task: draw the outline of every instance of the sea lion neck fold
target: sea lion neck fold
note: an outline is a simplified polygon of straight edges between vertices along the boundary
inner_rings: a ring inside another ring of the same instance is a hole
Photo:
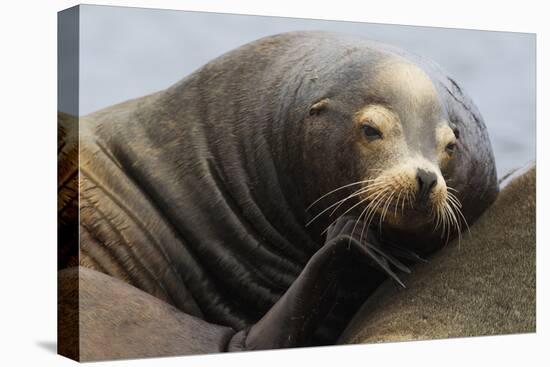
[[[267,86],[268,81],[257,80],[263,73],[251,70],[247,72],[246,61],[236,70],[222,72],[227,66],[222,58],[200,70],[169,90],[133,102],[133,110],[104,122],[100,111],[94,116],[99,122],[96,133],[99,141],[106,146],[134,182],[142,189],[201,267],[219,292],[224,289],[231,294],[209,310],[200,304],[208,302],[208,293],[197,301],[207,319],[240,328],[263,314],[299,273],[301,268],[321,244],[313,241],[296,216],[302,215],[297,198],[300,187],[288,173],[297,161],[291,156],[297,152],[297,145],[290,141],[284,118],[288,114],[283,105],[272,106],[284,90],[278,87],[283,81],[273,81],[273,86]],[[243,79],[255,85],[265,85],[272,93],[271,99],[266,91],[235,88]],[[239,299],[254,299],[245,311],[237,311]],[[201,293],[201,276],[194,281],[196,292]]]

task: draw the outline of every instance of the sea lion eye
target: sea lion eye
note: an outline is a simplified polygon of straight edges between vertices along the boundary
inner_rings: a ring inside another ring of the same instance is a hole
[[[376,128],[370,125],[366,125],[368,124],[364,125],[363,126],[363,132],[366,137],[370,140],[378,139],[382,138],[382,133]]]
[[[455,152],[456,148],[456,143],[452,142],[454,143],[448,143],[445,149],[448,154],[451,155]]]
[[[315,103],[310,107],[309,114],[311,116],[316,116],[320,114],[321,112],[327,108],[329,101],[328,97],[323,99]]]

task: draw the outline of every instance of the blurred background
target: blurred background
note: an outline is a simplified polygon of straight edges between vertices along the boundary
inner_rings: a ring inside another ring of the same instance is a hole
[[[495,155],[499,177],[516,167],[535,159],[535,101],[536,85],[535,64],[536,40],[534,34],[530,34],[345,22],[207,13],[86,5],[80,7],[80,97],[79,114],[84,115],[104,107],[166,88],[217,56],[246,43],[265,36],[295,30],[321,30],[348,33],[391,44],[432,59],[441,65],[471,97],[480,109],[488,128]],[[61,111],[73,113],[68,106],[63,106],[64,97],[60,95]]]

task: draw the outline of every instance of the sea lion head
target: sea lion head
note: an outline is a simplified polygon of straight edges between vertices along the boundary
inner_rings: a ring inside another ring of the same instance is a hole
[[[311,105],[308,131],[310,143],[318,154],[321,149],[319,141],[332,141],[324,147],[332,150],[334,161],[325,160],[318,164],[338,173],[331,177],[319,178],[318,181],[325,191],[310,209],[323,202],[312,218],[329,215],[333,219],[345,214],[352,214],[364,221],[367,228],[371,224],[388,226],[414,232],[420,228],[429,228],[448,237],[454,233],[459,233],[467,223],[462,210],[461,196],[457,190],[463,189],[466,178],[457,168],[456,161],[467,159],[460,151],[463,147],[461,140],[461,127],[450,120],[452,112],[431,77],[419,66],[399,56],[380,57],[374,64],[370,63],[368,67],[356,62],[343,70],[347,83]]]

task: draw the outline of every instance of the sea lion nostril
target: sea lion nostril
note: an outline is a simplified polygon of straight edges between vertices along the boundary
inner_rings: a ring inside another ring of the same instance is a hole
[[[418,185],[418,192],[417,201],[425,201],[428,196],[437,183],[437,175],[431,171],[427,171],[423,169],[418,169],[416,178]]]

